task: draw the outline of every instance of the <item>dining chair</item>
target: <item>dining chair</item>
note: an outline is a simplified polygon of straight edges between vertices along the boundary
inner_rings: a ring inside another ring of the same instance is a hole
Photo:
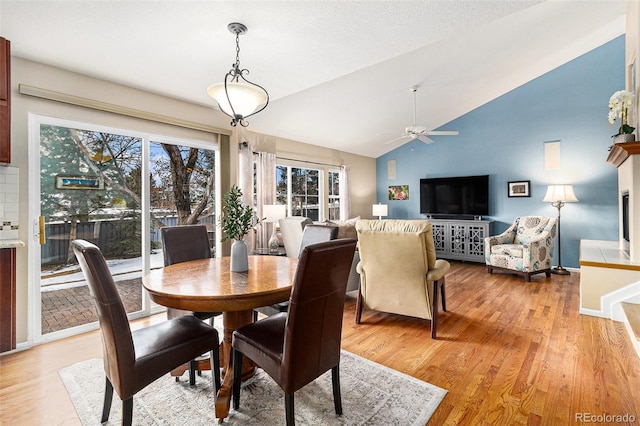
[[[93,244],[83,240],[73,240],[72,247],[83,273],[96,306],[102,336],[103,358],[106,379],[104,401],[101,422],[106,422],[109,417],[114,389],[123,402],[122,425],[132,424],[133,408],[133,395],[166,373],[206,352],[210,352],[212,375],[216,393],[220,386],[219,359],[219,338],[216,329],[192,315],[182,316],[137,330],[131,331],[126,312],[112,276],[100,249]]]
[[[336,226],[309,224],[303,228],[298,255],[298,259],[306,247],[311,244],[333,240],[337,238],[339,228]],[[259,312],[269,316],[281,312],[287,312],[290,303],[286,301],[267,306],[258,308],[254,310],[254,323],[257,319],[257,313]]]
[[[160,228],[163,253],[164,266],[168,266],[174,264],[194,260],[205,259],[211,257],[211,249],[206,225],[189,225],[167,226]],[[209,324],[213,326],[213,318],[221,314],[221,312],[210,313],[208,312],[195,312],[172,308],[167,308],[167,318],[171,319],[186,315],[192,315],[202,320],[209,320]],[[189,381],[191,385],[195,385],[195,373],[194,362],[189,363]]]
[[[241,366],[244,355],[263,369],[285,392],[286,425],[294,425],[294,392],[331,369],[335,412],[342,415],[342,408],[339,379],[339,369],[344,301],[347,282],[356,245],[356,239],[339,239],[306,246],[300,257],[294,279],[288,313],[279,313],[239,328],[234,331],[232,339],[233,357],[233,366]],[[241,368],[233,368],[234,379],[233,392],[233,408],[239,410],[240,396]]]

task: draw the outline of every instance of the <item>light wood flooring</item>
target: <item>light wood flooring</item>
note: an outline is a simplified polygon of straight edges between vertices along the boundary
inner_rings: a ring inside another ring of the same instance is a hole
[[[579,273],[572,273],[569,277],[536,275],[529,284],[517,276],[498,273],[489,275],[483,265],[453,262],[447,278],[447,312],[440,315],[437,340],[431,340],[429,321],[364,310],[361,325],[354,324],[355,298],[347,298],[343,334],[343,349],[446,389],[448,393],[428,425],[557,425],[582,424],[579,417],[602,415],[635,415],[635,424],[640,424],[640,360],[633,349],[623,324],[604,319],[579,315]],[[78,425],[79,421],[57,372],[61,368],[83,360],[101,356],[100,338],[97,331],[0,357],[0,425]],[[135,322],[136,327],[163,320],[161,316]]]

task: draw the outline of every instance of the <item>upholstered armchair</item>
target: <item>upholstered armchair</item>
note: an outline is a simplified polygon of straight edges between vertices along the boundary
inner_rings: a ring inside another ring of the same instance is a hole
[[[431,320],[431,336],[435,339],[438,315],[438,297],[440,292],[442,299],[442,309],[446,310],[444,295],[444,277],[450,266],[449,262],[436,258],[431,222],[425,220],[360,220],[356,223],[359,245],[360,261],[356,269],[360,275],[360,285],[356,308],[356,323],[360,323],[363,308]]]
[[[556,219],[543,216],[523,216],[515,219],[514,223],[505,231],[501,234],[485,238],[485,258],[488,272],[492,273],[494,269],[523,275],[528,283],[531,279],[531,275],[544,272],[548,278],[551,273],[553,249],[555,244],[556,226]]]
[[[279,220],[280,231],[287,257],[297,258],[299,254],[303,231],[306,225],[314,223],[311,219],[301,216],[291,216]]]

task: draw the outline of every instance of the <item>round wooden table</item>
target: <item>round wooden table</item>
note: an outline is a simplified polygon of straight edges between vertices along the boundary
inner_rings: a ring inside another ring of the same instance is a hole
[[[143,285],[154,302],[167,307],[199,312],[223,312],[223,323],[224,329],[221,356],[221,364],[225,366],[223,383],[216,397],[215,414],[220,422],[228,415],[231,399],[233,380],[233,369],[231,352],[232,334],[235,329],[252,322],[254,308],[270,305],[288,300],[299,259],[279,256],[249,256],[249,271],[241,273],[230,271],[230,257],[205,259],[174,264],[151,272],[143,278]],[[251,377],[256,369],[249,361],[243,364],[243,378]]]

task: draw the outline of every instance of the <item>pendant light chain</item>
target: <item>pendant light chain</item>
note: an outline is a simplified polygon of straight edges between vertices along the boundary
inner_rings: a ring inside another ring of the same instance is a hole
[[[236,31],[236,58],[235,67],[238,68],[239,68],[239,55],[240,51],[239,42],[239,38],[240,32]]]

